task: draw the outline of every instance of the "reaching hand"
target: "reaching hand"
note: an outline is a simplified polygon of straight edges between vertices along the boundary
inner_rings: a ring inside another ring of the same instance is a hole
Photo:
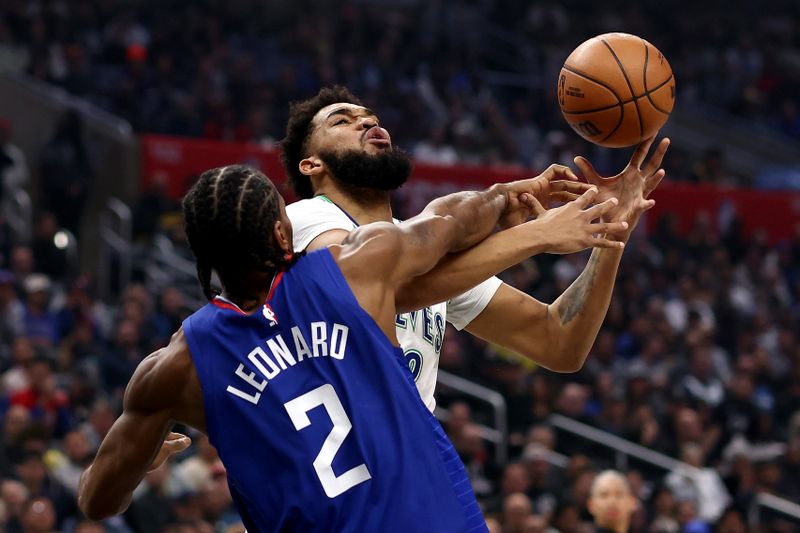
[[[595,203],[599,193],[595,185],[575,200],[557,208],[546,210],[536,199],[532,200],[537,218],[529,224],[533,227],[540,228],[543,234],[542,241],[547,243],[544,251],[548,253],[561,254],[573,253],[592,247],[620,249],[624,247],[624,243],[614,238],[608,238],[603,234],[614,234],[625,231],[629,225],[626,221],[592,223],[592,221],[605,216],[609,212],[618,206],[617,198],[609,198],[601,203]]]
[[[152,463],[148,471],[153,471],[159,467],[172,455],[180,452],[188,448],[191,443],[191,439],[187,436],[179,433],[170,432],[164,441],[158,453]]]
[[[642,213],[655,205],[655,201],[647,198],[658,185],[665,175],[665,170],[660,167],[670,142],[668,138],[662,139],[650,159],[645,163],[644,161],[655,138],[654,136],[640,143],[634,152],[628,164],[620,174],[607,178],[601,177],[595,170],[589,161],[583,157],[579,156],[575,158],[575,163],[589,182],[599,187],[599,194],[595,200],[602,203],[609,198],[616,197],[619,201],[618,205],[604,214],[603,220],[607,222],[627,221],[630,227],[619,236],[626,240],[637,223]]]
[[[569,167],[553,164],[538,176],[505,184],[509,196],[507,208],[499,223],[503,229],[515,226],[522,223],[535,214],[532,198],[547,209],[553,201],[568,202],[574,200],[589,189],[590,185],[579,181],[577,177]]]

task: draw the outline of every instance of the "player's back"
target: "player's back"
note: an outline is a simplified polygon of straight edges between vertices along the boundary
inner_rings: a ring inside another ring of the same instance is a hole
[[[208,434],[227,469],[230,489],[250,533],[274,531],[399,532],[461,532],[486,530],[463,466],[441,428],[420,399],[400,348],[394,348],[372,318],[360,307],[329,251],[324,250],[307,255],[275,281],[267,306],[249,316],[219,298],[184,321],[184,329],[203,390]]]

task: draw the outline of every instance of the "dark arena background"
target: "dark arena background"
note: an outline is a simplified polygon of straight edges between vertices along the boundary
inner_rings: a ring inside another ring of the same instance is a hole
[[[344,84],[376,112],[395,143],[415,158],[413,176],[392,198],[397,218],[413,216],[434,196],[535,175],[552,163],[572,164],[573,155],[586,155],[605,176],[619,172],[633,151],[592,146],[572,131],[561,116],[556,95],[557,76],[566,57],[581,42],[602,32],[621,31],[643,36],[668,57],[676,78],[676,107],[663,131],[673,142],[663,164],[668,174],[653,196],[657,202],[627,244],[607,316],[584,366],[577,373],[557,374],[450,327],[441,348],[437,415],[463,460],[490,531],[506,533],[579,533],[597,531],[586,505],[595,475],[609,467],[624,473],[639,504],[629,529],[636,533],[800,532],[800,2],[454,0],[269,1],[265,0],[3,0],[0,6],[0,432],[0,528],[11,533],[243,532],[222,464],[205,438],[189,431],[194,444],[145,477],[125,514],[98,523],[85,519],[77,508],[77,481],[122,408],[122,392],[141,358],[167,343],[184,318],[205,303],[183,232],[180,199],[202,170],[238,162],[259,167],[290,196],[276,146],[285,133],[289,102],[314,96],[323,85]],[[589,254],[538,255],[501,274],[503,281],[550,303],[581,273]]]

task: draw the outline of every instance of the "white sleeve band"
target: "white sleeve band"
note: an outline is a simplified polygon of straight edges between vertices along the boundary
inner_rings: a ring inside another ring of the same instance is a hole
[[[447,302],[447,321],[451,323],[457,330],[462,330],[484,310],[491,300],[503,282],[498,277],[492,277],[470,290],[454,298]]]

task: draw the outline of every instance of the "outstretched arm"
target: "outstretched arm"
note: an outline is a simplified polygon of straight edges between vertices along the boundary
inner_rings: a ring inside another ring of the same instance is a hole
[[[546,210],[536,201],[534,207],[536,219],[494,234],[468,250],[446,256],[430,271],[407,282],[397,296],[398,311],[405,312],[448,300],[476,286],[490,277],[509,268],[534,255],[541,253],[567,254],[577,252],[591,247],[619,249],[624,245],[621,241],[602,237],[605,233],[622,231],[628,226],[624,223],[596,223],[595,219],[616,206],[616,199],[609,198],[597,208],[585,209],[593,203],[598,192],[597,187],[592,187],[576,200],[554,209]]]
[[[186,385],[191,368],[186,368],[188,350],[180,331],[173,338],[169,346],[150,355],[139,364],[126,390],[123,413],[115,422],[103,441],[93,462],[81,476],[78,491],[78,503],[81,510],[87,517],[96,520],[121,513],[129,506],[133,492],[148,471],[158,467],[171,454],[186,448],[191,443],[187,436],[172,433],[165,441]]]
[[[570,373],[581,368],[601,326],[609,305],[621,256],[622,249],[594,249],[585,270],[553,304],[547,305],[506,285],[501,286],[487,307],[467,328],[471,333],[521,354],[552,370]],[[618,175],[612,178],[601,178],[582,157],[575,160],[590,182],[599,187],[598,199],[607,201],[618,197],[618,202],[602,214],[602,220],[608,224],[627,222],[627,228],[609,229],[608,238],[627,242],[642,213],[654,205],[654,201],[647,198],[666,173],[660,166],[669,144],[667,138],[662,141],[647,164],[642,164],[653,141],[649,139],[641,144],[634,153],[628,166]]]

